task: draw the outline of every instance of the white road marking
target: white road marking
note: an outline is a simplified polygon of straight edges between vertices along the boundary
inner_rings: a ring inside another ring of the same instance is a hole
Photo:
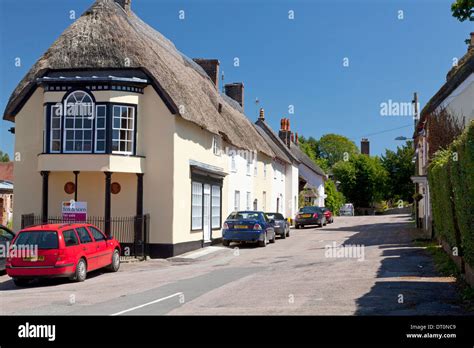
[[[111,314],[111,316],[116,316],[138,309],[145,307],[152,304],[158,303],[163,301],[174,297],[183,294],[182,292],[178,292],[178,293],[173,294],[166,297],[155,300],[132,308],[121,311],[117,313]]]
[[[213,246],[209,246],[200,250],[191,252],[187,254],[177,256],[176,258],[195,259],[209,254],[221,250],[229,250],[228,248],[222,247]]]

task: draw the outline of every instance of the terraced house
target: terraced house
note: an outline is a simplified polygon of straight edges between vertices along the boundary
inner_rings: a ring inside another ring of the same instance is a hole
[[[286,190],[285,172],[274,163],[286,163],[284,158],[279,158],[243,112],[244,86],[240,83],[226,85],[224,94],[218,93],[218,60],[189,59],[177,50],[172,43],[137,17],[131,10],[129,0],[97,0],[83,15],[67,28],[30,70],[11,94],[3,118],[15,123],[15,152],[20,155],[14,167],[15,187],[14,229],[35,222],[53,221],[81,201],[89,219],[95,217],[107,234],[114,233],[123,244],[147,245],[150,257],[168,257],[197,248],[221,239],[221,222],[234,209],[279,210],[290,204],[292,216],[298,207],[295,192]],[[278,172],[283,173],[278,182],[271,180]],[[292,199],[285,198],[286,191]]]

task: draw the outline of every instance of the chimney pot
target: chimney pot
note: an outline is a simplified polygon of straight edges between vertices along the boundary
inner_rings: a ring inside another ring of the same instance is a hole
[[[286,130],[289,131],[290,131],[290,119],[286,119],[287,125],[286,123],[287,127]]]
[[[262,108],[260,108],[259,117],[259,119],[263,121],[265,120],[264,109]]]
[[[298,145],[298,134],[299,133],[295,132],[295,144]]]
[[[244,107],[244,84],[240,82],[236,83],[232,83],[224,85],[225,93],[226,95],[236,101],[240,104],[243,109]]]
[[[212,81],[217,89],[218,89],[219,79],[219,68],[220,64],[219,60],[215,59],[214,59],[193,58],[194,62],[201,66],[201,68],[205,71]]]

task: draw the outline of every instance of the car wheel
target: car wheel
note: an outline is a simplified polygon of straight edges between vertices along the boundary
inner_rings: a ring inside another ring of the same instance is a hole
[[[119,250],[115,249],[113,254],[112,257],[112,263],[106,269],[112,272],[116,272],[119,270],[120,266],[120,255]]]
[[[76,266],[76,270],[74,275],[71,279],[77,282],[82,282],[86,279],[87,275],[87,266],[86,262],[82,257],[78,262]]]
[[[24,278],[13,278],[13,280],[14,284],[18,287],[25,287],[29,285],[30,283],[30,279]]]
[[[300,225],[296,224],[295,227],[296,229],[300,229]]]
[[[327,220],[324,220],[324,226],[328,225],[327,224]]]
[[[230,241],[226,240],[223,240],[222,242],[223,246],[228,247],[230,245]]]
[[[299,227],[304,228],[305,225],[302,225]]]
[[[275,243],[276,239],[276,234],[274,231],[273,236],[273,238],[268,242],[272,243]]]
[[[286,234],[286,237],[290,237],[290,230],[288,227],[288,230]]]
[[[264,239],[263,241],[259,241],[258,244],[259,247],[266,247],[267,241],[267,234],[265,231],[264,235]]]
[[[283,239],[285,239],[287,235],[285,230],[282,235],[280,237]]]

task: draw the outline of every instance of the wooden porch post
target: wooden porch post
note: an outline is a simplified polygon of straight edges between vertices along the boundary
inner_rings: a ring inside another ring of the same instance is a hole
[[[107,236],[110,236],[111,232],[110,224],[111,222],[111,182],[112,172],[104,172],[105,176],[105,201],[104,222],[104,226],[105,232]]]
[[[49,198],[48,200],[49,184],[49,171],[41,171],[42,181],[42,223],[45,224],[48,222],[48,206]]]
[[[81,172],[79,171],[73,171],[73,172],[75,176],[75,188],[74,197],[74,201],[77,202],[78,196],[78,174]]]

